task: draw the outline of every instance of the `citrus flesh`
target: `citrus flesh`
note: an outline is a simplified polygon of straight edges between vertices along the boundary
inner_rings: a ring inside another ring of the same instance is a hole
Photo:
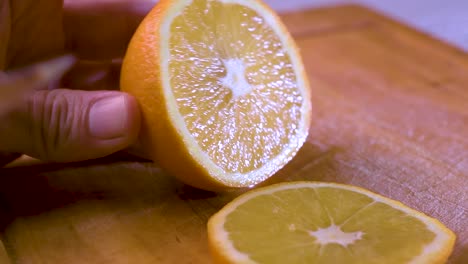
[[[144,119],[143,144],[154,160],[170,172],[189,184],[206,189],[217,189],[227,187],[246,187],[265,180],[286,164],[296,153],[305,141],[309,129],[311,105],[308,83],[300,57],[293,40],[276,15],[260,1],[232,0],[175,0],[159,2],[142,23],[130,43],[122,68],[121,86],[123,90],[133,94],[140,103]]]
[[[208,225],[208,234],[211,250],[217,263],[393,263],[445,263],[453,248],[455,235],[438,221],[395,201],[357,187],[332,183],[302,182],[278,184],[248,192],[232,201],[210,219]]]

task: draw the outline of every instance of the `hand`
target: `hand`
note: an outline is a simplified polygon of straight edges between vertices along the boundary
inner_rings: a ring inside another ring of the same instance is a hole
[[[28,0],[16,1],[0,0],[0,68],[6,72],[0,74],[0,165],[16,157],[13,153],[25,154],[41,159],[62,162],[85,160],[105,156],[129,146],[136,140],[140,125],[140,115],[136,101],[132,96],[118,91],[105,91],[118,89],[120,62],[129,40],[139,22],[152,6],[155,1],[124,1],[69,0],[64,3],[60,0]],[[65,53],[73,53],[78,59],[77,63],[64,78],[60,78],[64,71],[72,65],[74,59],[70,56],[41,63],[31,66],[32,63],[52,58]],[[4,94],[25,89],[23,97],[6,99]]]

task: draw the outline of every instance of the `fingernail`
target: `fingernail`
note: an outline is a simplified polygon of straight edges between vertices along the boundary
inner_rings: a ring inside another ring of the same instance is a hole
[[[126,100],[122,94],[117,96],[109,97],[101,99],[94,104],[90,110],[89,115],[89,128],[91,136],[92,136],[98,139],[111,139],[124,136],[127,131],[127,120],[128,118]]]

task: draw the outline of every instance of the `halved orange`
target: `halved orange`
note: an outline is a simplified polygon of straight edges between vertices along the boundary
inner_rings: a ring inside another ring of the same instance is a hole
[[[361,188],[342,184],[318,182],[291,182],[278,184],[250,191],[235,199],[210,218],[208,225],[208,236],[215,263],[249,263],[288,264],[311,263],[322,264],[335,263],[358,264],[398,264],[409,263],[416,264],[445,263],[453,249],[456,235],[437,220],[429,217],[398,202]]]
[[[139,102],[142,110],[144,123],[142,139],[145,149],[159,165],[183,181],[196,187],[216,190],[232,187],[244,187],[256,184],[268,178],[292,159],[307,137],[309,127],[311,106],[309,86],[299,53],[292,38],[275,13],[259,0],[163,0],[157,4],[140,25],[129,45],[123,64],[121,78],[121,89],[134,95]]]

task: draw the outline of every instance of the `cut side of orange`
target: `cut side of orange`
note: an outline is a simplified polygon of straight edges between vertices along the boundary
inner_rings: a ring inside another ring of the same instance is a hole
[[[294,41],[275,13],[260,1],[244,0],[174,0],[159,2],[142,23],[132,39],[124,59],[121,77],[121,89],[134,95],[140,103],[144,120],[142,140],[147,151],[155,161],[172,174],[187,183],[200,188],[217,190],[232,187],[244,187],[256,184],[268,178],[292,159],[306,139],[310,123],[311,102],[308,81]]]
[[[256,189],[239,196],[210,218],[208,225],[209,244],[216,263],[286,263],[290,264],[309,263],[325,264],[332,263],[363,264],[367,263],[390,264],[410,263],[415,264],[445,263],[453,249],[455,238],[455,234],[437,220],[429,217],[398,202],[361,188],[342,184],[317,182],[293,182],[278,184]]]

